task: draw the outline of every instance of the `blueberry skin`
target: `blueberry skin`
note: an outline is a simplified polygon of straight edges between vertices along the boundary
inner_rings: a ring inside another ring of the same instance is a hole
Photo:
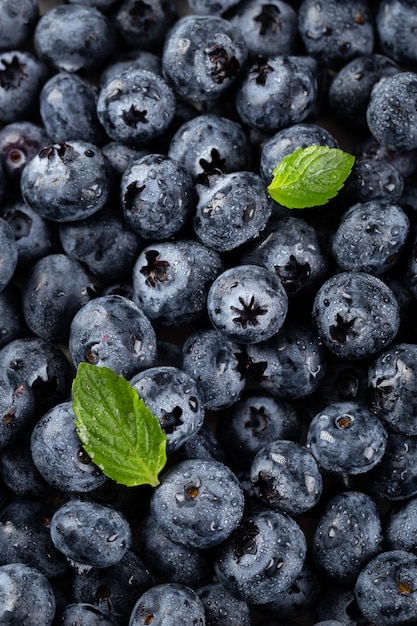
[[[23,563],[37,569],[49,579],[61,578],[67,571],[67,564],[64,557],[54,546],[51,540],[49,529],[49,521],[53,514],[52,508],[38,501],[20,500],[11,503],[4,507],[0,514],[0,534],[1,566],[10,563]]]
[[[410,343],[400,343],[392,346],[380,354],[369,366],[368,375],[370,398],[370,406],[372,410],[386,425],[389,430],[403,434],[412,436],[417,434],[416,416],[417,412],[416,391],[417,387],[416,368],[417,346]]]
[[[201,391],[205,408],[216,411],[232,406],[239,398],[245,387],[246,382],[245,357],[241,344],[229,339],[214,329],[193,331],[187,338],[183,345],[182,352],[182,369],[196,381]]]
[[[268,186],[273,179],[273,171],[279,162],[286,156],[292,153],[298,148],[304,148],[311,145],[328,146],[332,148],[339,148],[338,142],[329,131],[315,124],[303,122],[305,123],[300,122],[279,130],[269,138],[262,146],[260,160],[260,175]]]
[[[129,227],[143,238],[155,241],[166,239],[181,233],[190,221],[194,210],[197,198],[193,181],[190,175],[180,162],[162,154],[149,154],[133,162],[123,175],[121,180],[120,191],[121,204],[125,220]]]
[[[336,583],[332,583],[318,601],[315,608],[315,612],[319,625],[323,621],[325,626],[339,626],[339,623],[350,626],[365,626],[368,622],[359,609],[357,605],[354,593],[354,587],[352,584],[346,585],[341,585]],[[330,624],[326,624],[329,619]],[[333,620],[336,622],[334,625]]]
[[[239,3],[231,13],[230,22],[241,30],[251,57],[261,56],[268,57],[280,55],[290,55],[296,52],[298,41],[298,29],[297,12],[289,3],[279,0],[275,0],[266,4],[260,0],[247,0]]]
[[[257,452],[269,443],[276,440],[289,440],[298,441],[301,431],[300,417],[294,407],[288,402],[275,397],[266,392],[246,391],[225,413],[224,420],[222,414],[217,423],[217,437],[230,459],[239,467],[249,469],[252,462]]]
[[[123,0],[123,2],[116,7],[112,15],[112,19],[121,43],[126,46],[134,49],[159,51],[162,46],[167,33],[169,29],[175,22],[178,16],[175,4],[172,0],[152,0],[152,2],[138,2],[138,0]]]
[[[156,358],[157,349],[155,332],[149,320],[139,308],[129,299],[116,295],[109,295],[95,298],[78,310],[71,323],[69,338],[69,348],[75,367],[81,362],[86,362],[99,366],[105,366],[128,379],[140,370],[154,365]]]
[[[97,8],[79,5],[60,5],[51,8],[45,12],[38,22],[34,34],[33,41],[38,57],[58,71],[78,72],[82,70],[91,70],[103,63],[113,52],[115,45],[115,32],[111,23]]]
[[[416,531],[416,527],[417,498],[414,497],[404,503],[400,503],[391,508],[385,519],[384,530],[385,543],[389,550],[404,550],[414,554],[417,554]]]
[[[7,180],[11,185],[19,187],[21,173],[27,162],[31,160],[46,144],[50,143],[50,139],[42,126],[29,121],[16,121],[5,125],[0,132],[0,157]]]
[[[138,148],[136,149],[118,141],[110,141],[102,146],[102,153],[105,155],[111,166],[115,181],[119,183],[124,172],[132,165],[134,161],[139,159],[148,154],[148,150]]]
[[[363,203],[374,200],[385,200],[394,203],[398,203],[403,193],[404,187],[404,181],[403,177],[397,168],[392,164],[385,161],[361,157],[357,159],[343,189],[343,197],[349,198],[349,203],[356,201]]]
[[[113,618],[111,614],[98,608],[91,604],[85,603],[70,603],[63,610],[59,612],[55,620],[56,626],[72,626],[75,624],[83,624],[83,626],[118,626],[118,622]]]
[[[178,239],[174,241],[168,241],[151,243],[140,253],[134,266],[132,275],[133,285],[133,299],[150,319],[164,325],[170,325],[186,324],[198,319],[205,313],[208,290],[215,279],[223,269],[223,262],[218,252],[194,240],[186,240]]]
[[[61,491],[75,493],[84,493],[92,491],[105,483],[107,479],[101,471],[91,460],[83,449],[75,427],[75,418],[71,401],[59,403],[44,414],[33,429],[31,436],[31,452],[33,461],[38,471],[49,484]]]
[[[129,626],[141,626],[147,623],[151,623],[155,626],[187,626],[190,624],[197,626],[205,626],[206,622],[203,604],[197,595],[191,588],[175,583],[167,583],[156,585],[143,594],[137,601],[129,620]]]
[[[237,4],[238,4],[238,0],[187,0],[188,5],[192,12],[201,15],[221,15],[229,9]]]
[[[0,469],[2,481],[10,492],[22,498],[42,498],[50,488],[34,464],[30,449],[30,437],[31,433],[30,431],[21,438],[0,450]]]
[[[374,500],[367,495],[358,491],[346,491],[333,496],[326,504],[320,516],[312,541],[312,554],[317,568],[331,581],[344,584],[355,583],[357,577],[363,568],[371,559],[382,551],[383,534],[379,510]]]
[[[27,333],[27,329],[22,312],[20,292],[14,284],[8,284],[0,293],[0,349],[15,339],[23,336]]]
[[[165,40],[162,58],[164,76],[168,82],[172,84],[177,94],[188,101],[204,102],[217,99],[236,83],[237,79],[241,74],[247,60],[247,48],[240,30],[224,18],[217,16],[188,15],[180,18],[168,33]]]
[[[237,478],[228,467],[216,461],[203,461],[199,459],[190,459],[175,464],[161,476],[161,482],[151,496],[150,511],[162,532],[175,542],[199,549],[211,548],[220,544],[239,526],[243,513],[244,497]]]
[[[64,254],[58,253],[45,256],[38,260],[32,267],[29,272],[22,292],[24,317],[29,328],[37,335],[47,341],[56,342],[68,340],[71,322],[76,312],[91,299],[93,288],[89,277],[80,263],[68,257]]]
[[[398,331],[400,322],[400,313],[398,304],[392,291],[382,280],[366,272],[346,271],[334,275],[325,281],[319,289],[314,300],[312,312],[313,322],[321,339],[326,347],[337,356],[350,359],[365,359],[375,355],[390,344],[394,339]]]
[[[130,382],[132,386],[137,392],[139,396],[158,419],[162,429],[166,433],[167,454],[176,450],[196,433],[203,424],[204,416],[204,405],[200,391],[194,379],[179,368],[172,366],[156,366],[144,370],[134,375]]]
[[[1,26],[0,31],[1,50],[8,50],[19,49],[24,45],[32,33],[39,18],[39,6],[37,0],[5,0],[0,7],[0,22]]]
[[[251,622],[249,606],[246,602],[233,596],[221,583],[215,582],[207,582],[207,583],[195,589],[197,594],[204,606],[207,626],[250,626]]]
[[[141,526],[140,535],[140,548],[143,559],[152,573],[165,582],[173,582],[195,588],[195,586],[201,584],[213,577],[212,551],[208,550],[201,550],[174,542],[171,538],[163,533],[152,515],[148,515]]]
[[[406,500],[417,495],[417,465],[416,461],[417,449],[417,442],[415,436],[408,436],[397,433],[389,433],[385,453],[380,463],[367,474],[365,488],[370,491],[371,495],[379,500],[393,502]]]
[[[269,57],[260,57],[248,68],[235,93],[235,103],[237,111],[243,123],[253,128],[261,130],[271,134],[281,129],[304,121],[311,112],[316,102],[317,94],[317,82],[309,66],[301,57],[290,55],[280,55]]]
[[[12,278],[18,263],[18,249],[13,230],[6,220],[0,217],[0,293],[8,286]]]
[[[20,563],[13,563],[0,566],[0,622],[6,625],[23,624],[27,626],[37,626],[41,624],[45,626],[52,626],[55,614],[56,605],[55,594],[48,580],[40,571],[33,567]]]
[[[338,69],[355,57],[373,53],[374,37],[373,17],[370,6],[366,0],[333,0],[318,3],[314,0],[303,0],[299,8],[298,17],[298,24],[301,37],[308,54],[314,57],[322,64],[334,69]]]
[[[369,130],[376,139],[387,148],[401,152],[417,149],[417,120],[415,113],[417,102],[417,72],[408,72],[402,72],[381,79],[373,88],[366,114]]]
[[[73,596],[76,602],[90,604],[103,611],[109,611],[118,624],[127,623],[131,612],[139,596],[152,586],[154,582],[141,557],[132,550],[128,550],[117,564],[103,568],[93,568],[86,572],[75,572],[71,582],[71,588]]]
[[[326,368],[326,357],[323,347],[310,327],[306,325],[297,324],[287,321],[278,333],[268,340],[257,344],[250,344],[246,345],[247,363],[247,374],[249,382],[275,396],[288,400],[304,398],[318,389],[325,374]]]
[[[414,35],[417,24],[417,18],[414,3],[407,0],[381,0],[375,19],[376,28],[381,48],[387,56],[392,58],[399,63],[403,65],[415,64],[417,60],[417,55],[414,44],[415,39]]]
[[[387,200],[371,200],[367,202],[354,204],[342,216],[338,226],[332,237],[332,253],[335,260],[342,269],[368,273],[377,276],[382,275],[396,264],[407,242],[410,229],[410,222],[405,212],[399,205]]]
[[[272,201],[260,176],[252,172],[242,171],[219,175],[212,180],[209,186],[199,185],[197,191],[199,196],[193,221],[193,226],[196,237],[202,243],[216,251],[223,252],[233,250],[249,241],[258,235],[267,222],[272,212]]]
[[[277,511],[260,509],[252,515],[245,515],[237,530],[219,548],[215,563],[215,570],[218,579],[231,594],[252,604],[263,604],[273,601],[283,592],[289,589],[301,572],[306,556],[306,539],[301,529],[293,519],[285,514]]]
[[[317,414],[310,423],[307,434],[306,446],[312,453],[322,468],[329,472],[353,475],[366,473],[381,461],[386,449],[388,437],[387,433],[381,421],[371,413],[367,407],[355,402],[344,402],[330,404]]]
[[[210,287],[207,297],[207,312],[213,326],[228,337],[240,343],[256,343],[266,340],[279,331],[285,320],[288,309],[288,298],[285,290],[280,280],[275,274],[264,268],[254,265],[240,265],[226,270],[217,277]]]
[[[417,150],[405,151],[394,150],[384,145],[371,135],[365,140],[358,143],[356,147],[355,152],[358,158],[367,158],[389,162],[398,170],[403,178],[405,183],[409,181],[417,166]]]
[[[274,509],[294,516],[304,513],[314,507],[321,496],[323,488],[323,483],[319,465],[309,450],[302,445],[292,441],[282,440],[274,440],[267,444],[258,451],[252,462],[250,469],[250,479],[258,498],[265,504]]]
[[[16,372],[11,372],[4,366],[0,366],[0,448],[4,448],[18,439],[26,432],[28,432],[32,426],[35,414],[35,402],[33,393],[31,388],[26,381],[22,381]]]
[[[336,117],[350,128],[367,130],[366,112],[373,86],[382,78],[398,73],[399,67],[391,57],[380,54],[370,54],[354,58],[342,67],[333,79],[329,88],[328,97],[329,104]]]
[[[100,75],[100,86],[105,84],[108,80],[122,71],[133,68],[148,70],[158,75],[162,76],[162,62],[160,56],[154,53],[141,49],[135,49],[125,52],[116,56],[113,61],[104,67]]]
[[[47,78],[47,69],[43,62],[29,52],[22,50],[11,50],[0,53],[0,121],[4,124],[32,118],[33,110],[33,102],[36,102],[42,87]]]
[[[51,537],[55,547],[59,550],[75,565],[91,567],[109,567],[118,563],[131,546],[132,538],[130,526],[122,514],[116,510],[92,501],[69,500],[55,511],[50,523]]]
[[[59,227],[59,239],[65,253],[71,258],[83,263],[91,274],[106,281],[106,283],[118,281],[131,276],[132,270],[143,244],[142,239],[132,230],[126,224],[118,208],[107,204],[102,210],[87,218],[73,222],[60,222]]]
[[[174,117],[176,106],[174,93],[162,77],[148,70],[132,67],[113,76],[103,84],[99,92],[97,103],[97,114],[100,122],[111,139],[137,147],[163,134],[169,127]]]
[[[109,198],[111,183],[109,168],[104,156],[98,147],[94,144],[80,140],[72,140],[71,142],[56,144],[48,144],[27,164],[22,173],[20,184],[22,194],[24,201],[44,218],[58,222],[65,222],[83,219],[92,215],[102,208]]]
[[[355,595],[359,608],[366,618],[382,626],[410,626],[416,623],[417,617],[417,603],[412,591],[417,585],[417,556],[402,550],[389,550],[374,557],[363,569],[358,576],[355,586]]]
[[[58,72],[46,81],[41,91],[39,104],[40,108],[40,115],[47,134],[54,143],[63,142],[80,139],[98,145],[102,143],[105,137],[105,133],[98,119],[96,109],[98,90],[87,80],[78,75],[65,72]]]

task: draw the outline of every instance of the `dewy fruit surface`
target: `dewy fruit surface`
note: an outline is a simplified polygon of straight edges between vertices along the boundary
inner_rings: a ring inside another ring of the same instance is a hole
[[[1,0],[0,13],[0,626],[389,626],[417,626],[417,4],[407,0]]]

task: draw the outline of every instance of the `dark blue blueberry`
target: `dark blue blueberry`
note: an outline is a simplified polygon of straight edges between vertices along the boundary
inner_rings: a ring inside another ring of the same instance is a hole
[[[115,33],[113,25],[99,10],[93,7],[74,4],[54,6],[46,11],[39,20],[35,29],[33,41],[38,57],[56,69],[74,72],[93,69],[103,63],[113,52],[115,45]]]
[[[197,432],[181,446],[176,453],[175,457],[179,460],[193,459],[198,458],[202,460],[215,460],[227,464],[227,460],[225,452],[216,437],[211,428],[205,422]]]
[[[307,434],[306,444],[322,468],[328,472],[352,475],[366,473],[380,462],[386,450],[388,435],[381,421],[371,413],[367,407],[356,402],[350,401],[330,404],[317,414],[310,423]]]
[[[33,429],[31,436],[31,450],[32,458],[37,469],[46,481],[55,488],[65,492],[72,492],[81,493],[93,491],[105,483],[107,479],[93,462],[83,448],[75,427],[75,419],[70,400],[56,405],[42,416]]]
[[[316,295],[312,310],[313,320],[320,337],[326,347],[337,356],[350,359],[365,359],[378,353],[393,341],[398,331],[400,320],[399,306],[393,293],[389,287],[377,277],[365,272],[347,271],[333,275],[322,284]]]
[[[384,527],[384,536],[386,545],[389,550],[405,550],[417,555],[417,535],[416,531],[417,513],[417,498],[414,497],[391,508],[385,520]]]
[[[252,515],[245,515],[240,524],[228,540],[219,547],[215,563],[215,569],[218,579],[231,594],[252,604],[263,604],[273,601],[290,588],[300,574],[306,557],[306,541],[303,531],[293,519],[285,514],[271,509],[260,509]]]
[[[142,49],[138,49],[134,49],[117,55],[111,63],[105,66],[100,76],[100,85],[103,85],[122,71],[129,69],[144,69],[152,72],[158,75],[162,76],[162,59],[156,54]]]
[[[27,41],[32,34],[37,22],[39,18],[39,5],[37,0],[3,0],[0,6],[0,46],[2,50],[11,50],[21,48]]]
[[[154,586],[143,594],[137,601],[133,609],[129,622],[129,626],[140,626],[151,623],[155,626],[187,626],[192,624],[194,626],[205,626],[205,616],[204,607],[201,601],[195,592],[189,587],[175,583],[166,583]]]
[[[134,146],[139,146],[163,134],[168,128],[175,114],[175,94],[162,77],[148,70],[132,67],[111,77],[102,86],[99,93],[97,104],[97,114],[100,121],[110,138]]]
[[[230,22],[241,30],[251,57],[261,56],[268,57],[293,54],[296,52],[298,41],[298,30],[297,13],[290,3],[279,0],[268,2],[261,0],[246,0],[237,4],[239,5],[231,13]]]
[[[321,496],[323,488],[323,483],[319,465],[309,450],[302,445],[292,441],[282,440],[274,440],[267,444],[258,451],[252,462],[250,470],[250,478],[256,494],[263,503],[274,509],[294,516],[304,513],[314,507]]]
[[[197,197],[191,176],[182,164],[178,161],[162,154],[149,154],[133,162],[123,174],[120,189],[121,203],[124,217],[128,226],[143,238],[156,241],[169,238],[179,234],[189,223],[195,208]]]
[[[51,537],[55,547],[63,553],[75,567],[79,566],[96,567],[109,567],[118,563],[131,546],[132,538],[130,526],[122,514],[115,509],[90,501],[73,500],[68,501],[56,510],[50,522]]]
[[[379,4],[375,19],[377,32],[380,45],[384,53],[402,65],[411,65],[417,63],[417,53],[415,49],[415,30],[417,26],[417,17],[415,9],[415,3],[411,0],[382,0]]]
[[[0,157],[7,180],[13,184],[19,184],[21,173],[27,162],[31,160],[50,140],[42,126],[29,121],[17,121],[5,125],[0,132]]]
[[[336,583],[331,583],[319,599],[315,607],[315,615],[317,616],[318,624],[322,626],[322,620],[325,626],[339,626],[339,623],[350,626],[370,626],[369,622],[360,611],[357,605],[354,592],[354,588],[353,584],[343,585]],[[330,624],[326,623],[330,620]]]
[[[18,263],[18,249],[13,230],[6,220],[0,217],[0,292],[2,292],[9,284],[12,278]]]
[[[135,49],[160,51],[165,38],[169,29],[175,22],[178,16],[175,3],[171,0],[123,0],[115,9],[113,13],[112,19],[121,43],[126,46]]]
[[[93,605],[86,603],[72,603],[67,605],[66,605],[64,609],[58,613],[54,623],[57,626],[72,626],[80,624],[84,626],[119,626],[119,624],[111,614],[98,608]]]
[[[407,71],[409,72],[400,72],[394,75],[383,78],[375,85],[372,91],[366,115],[369,128],[374,137],[387,148],[401,152],[417,149],[417,117],[416,113],[417,103],[417,72]]]
[[[326,504],[321,512],[312,542],[312,553],[315,564],[324,575],[332,581],[345,584],[354,583],[359,573],[369,561],[383,550],[382,542],[383,536],[379,510],[375,501],[366,494],[356,491],[345,491],[333,496]]]
[[[207,583],[195,589],[197,594],[204,606],[206,621],[206,626],[251,626],[250,610],[248,605],[245,601],[235,597],[219,582],[207,582]]]
[[[373,14],[367,0],[328,0],[324,1],[310,0],[303,0],[299,8],[298,19],[299,30],[304,44],[309,54],[317,59],[321,64],[337,69],[355,57],[372,53],[374,44],[374,33]]]
[[[62,222],[59,226],[59,239],[65,253],[71,258],[83,263],[91,274],[104,280],[108,283],[130,277],[135,262],[142,246],[141,238],[127,226],[118,208],[114,208],[108,205],[98,212],[87,218],[73,222]]]
[[[258,235],[267,222],[271,214],[273,202],[268,193],[265,184],[258,174],[247,171],[240,171],[215,176],[208,186],[198,184],[197,189],[199,197],[193,221],[194,232],[201,242],[211,248],[220,252],[230,251],[246,243]]]
[[[262,147],[260,161],[260,175],[268,186],[273,178],[272,173],[279,162],[286,156],[290,154],[299,148],[304,148],[312,145],[327,146],[338,149],[339,145],[337,141],[329,131],[315,124],[309,123],[299,123],[290,125],[288,128],[283,128],[267,139]]]
[[[357,144],[355,152],[358,158],[367,158],[385,161],[393,165],[399,172],[406,184],[409,181],[412,175],[416,171],[417,165],[417,149],[404,151],[392,149],[384,145],[371,136]]]
[[[276,335],[264,342],[256,344],[248,344],[246,348],[247,356],[247,374],[250,382],[275,396],[289,400],[303,398],[314,392],[319,386],[325,374],[326,364],[325,352],[321,344],[309,326],[297,324],[287,321]]]
[[[124,173],[133,163],[135,161],[145,156],[148,152],[148,150],[136,149],[121,142],[117,141],[110,141],[103,146],[102,147],[102,151],[108,160],[112,169],[115,178],[118,183]]]
[[[413,233],[412,238],[411,245],[407,255],[405,273],[405,284],[407,288],[412,295],[413,299],[415,299],[417,295],[417,234]]]
[[[140,548],[143,559],[152,573],[165,582],[173,582],[193,587],[206,581],[213,577],[212,550],[202,550],[175,542],[161,531],[160,527],[152,515],[148,515],[141,526],[140,537]]]
[[[50,488],[36,467],[33,460],[30,449],[30,441],[31,431],[29,430],[24,436],[0,450],[0,470],[3,483],[9,491],[18,496],[24,498],[38,498],[44,496]]]
[[[23,50],[13,50],[0,53],[0,120],[3,124],[27,119],[33,115],[34,111],[33,103],[37,100],[42,87],[47,78],[47,69],[41,61],[31,53]]]
[[[58,72],[45,83],[40,94],[40,115],[46,131],[51,140],[56,143],[80,139],[98,145],[102,143],[105,135],[97,116],[96,108],[98,93],[97,89],[86,79],[77,74],[65,72]]]
[[[66,0],[66,4],[75,4],[84,5],[90,7],[94,7],[101,11],[105,13],[109,10],[116,4],[118,0]]]
[[[237,78],[241,75],[246,62],[247,54],[247,48],[242,34],[239,29],[230,22],[218,16],[188,15],[180,18],[169,32],[165,40],[162,60],[164,74],[168,82],[173,85],[177,94],[187,100],[200,102],[214,100],[220,97],[232,86],[236,83]]]
[[[76,602],[83,603],[88,603],[103,611],[109,612],[120,625],[126,623],[139,596],[152,586],[153,580],[141,557],[132,550],[128,550],[116,565],[100,568],[92,568],[87,572],[75,572],[71,582],[72,593]]]
[[[417,601],[414,594],[417,584],[417,556],[402,550],[389,550],[374,557],[361,571],[355,584],[355,596],[360,610],[367,619],[381,626],[411,626],[417,622]]]
[[[417,495],[417,438],[414,436],[408,436],[396,433],[389,433],[385,453],[378,465],[366,474],[364,488],[370,491],[374,498],[384,501],[403,501]]]
[[[229,9],[239,3],[239,0],[187,0],[187,3],[192,12],[201,15],[221,15]]]
[[[0,566],[0,623],[9,626],[19,625],[32,626],[52,626],[55,614],[56,604],[54,592],[47,578],[36,568],[20,563],[13,563]]]
[[[210,178],[222,173],[227,173],[249,169],[250,157],[249,141],[247,135],[239,123],[228,118],[213,114],[201,114],[182,124],[172,137],[168,152],[170,157],[177,160],[186,168],[197,183],[207,183]]]
[[[196,330],[189,335],[184,343],[182,351],[182,367],[197,383],[201,390],[204,404],[206,408],[215,411],[232,406],[238,399],[246,384],[245,357],[241,344],[229,339],[214,329]]]
[[[376,359],[371,363],[368,372],[368,376],[370,396],[370,405],[373,412],[386,424],[388,429],[406,435],[417,435],[417,424],[416,420],[417,410],[417,345],[409,343],[400,343],[392,346],[378,355]]]
[[[194,240],[179,240],[173,241],[155,242],[155,245],[150,244],[140,253],[133,270],[133,299],[150,319],[165,325],[185,324],[202,317],[206,310],[206,304],[207,294],[211,284],[223,269],[223,263],[218,253]]]
[[[308,64],[300,57],[291,55],[265,56],[258,57],[246,71],[242,80],[236,90],[235,101],[236,108],[242,122],[251,127],[262,130],[270,134],[288,126],[302,122],[309,116],[316,102],[317,94],[317,82]]]
[[[399,205],[387,200],[380,199],[354,204],[342,216],[332,239],[332,254],[341,269],[368,273],[377,276],[383,274],[396,264],[407,242],[410,229],[410,222],[405,212]]]
[[[211,322],[216,329],[235,341],[246,344],[259,342],[267,340],[280,330],[285,320],[288,309],[288,297],[279,277],[274,273],[262,267],[255,265],[239,265],[227,269],[216,278],[209,290],[207,298],[207,311]]]
[[[384,76],[390,76],[398,72],[399,68],[392,58],[379,54],[369,54],[352,59],[342,67],[333,79],[328,92],[328,100],[332,110],[340,122],[351,128],[365,130],[367,129],[366,112],[373,86]]]
[[[54,342],[65,340],[69,337],[70,325],[76,312],[91,299],[93,288],[91,281],[82,264],[60,253],[43,256],[29,270],[22,293],[24,318],[29,328],[37,335],[43,339]]]
[[[0,562],[2,566],[8,563],[23,563],[37,569],[49,579],[63,576],[67,570],[67,565],[64,557],[54,546],[51,540],[49,525],[54,510],[46,505],[36,501],[28,500],[20,500],[11,503],[2,509],[0,516]]]
[[[44,218],[59,222],[65,222],[83,219],[92,215],[104,206],[109,196],[111,184],[109,166],[103,154],[95,144],[81,140],[72,140],[71,142],[47,145],[27,164],[22,173],[21,180],[21,190],[23,198],[27,204]]]
[[[31,388],[27,381],[22,381],[17,373],[10,371],[4,364],[0,368],[0,448],[3,448],[14,442],[27,432],[32,428],[35,412],[35,402],[33,393]]]
[[[20,292],[14,284],[8,284],[0,293],[0,349],[4,347],[12,341],[27,334],[27,328],[23,316]]]
[[[198,459],[190,459],[175,464],[161,476],[161,482],[152,495],[150,505],[151,513],[162,532],[174,541],[198,549],[205,549],[220,545],[239,525],[243,514],[244,498],[237,478],[227,466],[216,461],[205,461]]]
[[[157,366],[146,369],[134,375],[130,382],[140,397],[152,412],[159,420],[162,429],[167,437],[167,452],[170,453],[177,449],[197,432],[203,424],[204,416],[204,404],[201,393],[195,381],[189,374],[174,366]]]
[[[394,203],[399,201],[403,193],[404,185],[404,181],[402,176],[398,169],[393,164],[386,161],[372,159],[363,157],[356,160],[352,168],[351,174],[347,180],[342,192],[347,201],[351,204],[355,201],[360,202],[366,202],[374,200],[385,200]]]

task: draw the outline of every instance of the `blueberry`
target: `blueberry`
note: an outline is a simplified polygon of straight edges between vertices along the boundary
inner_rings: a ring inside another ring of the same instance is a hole
[[[188,5],[193,13],[200,15],[221,15],[229,9],[237,4],[238,4],[238,0],[187,0]]]
[[[417,442],[415,436],[409,436],[397,433],[389,433],[385,453],[379,463],[370,472],[366,474],[366,487],[374,497],[380,500],[392,502],[397,501],[402,501],[417,495]]]
[[[417,72],[402,72],[381,79],[373,88],[366,114],[369,128],[373,136],[382,144],[388,148],[402,152],[417,149],[417,118],[415,114],[417,103]]]
[[[11,50],[0,53],[0,121],[4,124],[24,120],[31,116],[33,108],[33,103],[38,97],[42,87],[47,78],[47,70],[45,65],[35,56],[31,53],[23,50]]]
[[[152,72],[158,75],[162,76],[162,61],[159,55],[142,49],[136,49],[135,49],[119,54],[107,65],[104,68],[100,75],[100,86],[105,84],[112,77],[127,69],[144,69]]]
[[[56,604],[54,592],[47,578],[37,568],[20,563],[12,563],[0,566],[0,621],[6,625],[23,624],[27,626],[37,626],[41,624],[45,626],[52,626],[55,614]]]
[[[12,228],[5,219],[0,218],[0,293],[8,286],[12,278],[18,262],[18,249]]]
[[[190,588],[174,582],[156,585],[141,595],[134,607],[129,622],[129,626],[140,626],[151,623],[155,626],[187,626],[192,624],[196,626],[205,626],[206,622],[203,604],[195,592]]]
[[[398,331],[400,320],[400,313],[398,304],[393,293],[388,286],[377,277],[367,273],[350,270],[333,275],[322,284],[316,295],[312,313],[315,326],[322,341],[331,352],[340,357],[352,359],[363,359],[373,356],[386,347],[393,341]]]
[[[145,369],[133,376],[130,381],[131,385],[137,392],[139,396],[158,419],[162,429],[165,433],[167,438],[167,452],[170,453],[177,449],[197,432],[203,424],[204,414],[204,405],[200,391],[194,379],[187,373],[173,366],[156,366]]]
[[[178,449],[176,453],[176,458],[179,460],[198,458],[202,460],[215,460],[226,464],[227,462],[225,451],[223,449],[212,430],[204,421],[199,430]]]
[[[315,104],[317,96],[317,82],[309,66],[301,57],[290,55],[278,55],[280,56],[258,57],[247,70],[236,91],[235,100],[236,108],[241,120],[250,127],[260,129],[268,133],[276,132],[285,127],[302,122],[309,116]]]
[[[228,467],[216,461],[205,461],[198,459],[190,459],[175,464],[161,476],[161,482],[152,495],[150,505],[151,513],[162,532],[176,542],[199,549],[211,548],[220,544],[239,526],[243,513],[244,499],[238,480]]]
[[[231,594],[252,604],[263,604],[274,601],[282,593],[289,589],[301,572],[306,556],[306,541],[303,531],[293,519],[285,514],[271,509],[260,509],[252,515],[250,514],[244,516],[239,526],[227,541],[220,546],[215,561],[215,570],[218,579]]]
[[[71,142],[47,145],[27,164],[22,173],[21,180],[21,192],[26,203],[44,218],[59,222],[64,222],[78,220],[91,216],[105,205],[109,197],[111,180],[108,165],[103,154],[95,144],[80,140],[72,140]]]
[[[375,621],[380,626],[405,626],[414,624],[417,619],[417,604],[413,593],[417,583],[417,557],[405,551],[399,550],[389,550],[376,556],[363,568],[358,577],[355,586],[355,594],[358,605],[363,614],[371,621]]]
[[[110,613],[101,610],[93,605],[86,603],[72,603],[67,605],[66,605],[64,609],[58,613],[55,622],[57,626],[74,626],[74,624],[83,624],[83,626],[118,626],[118,622],[112,617]]]
[[[66,492],[83,493],[95,490],[107,480],[105,476],[93,462],[83,448],[75,427],[75,419],[70,400],[56,405],[42,416],[33,429],[31,436],[31,452],[33,460],[38,471],[48,483],[57,489]]]
[[[208,582],[195,589],[197,594],[204,606],[207,626],[250,626],[251,622],[249,606],[245,601],[235,597],[219,582]]]
[[[366,202],[374,200],[385,200],[394,203],[398,202],[402,195],[404,187],[404,181],[402,176],[398,169],[392,164],[386,161],[363,158],[356,159],[349,177],[342,192],[344,197],[351,201]]]
[[[21,173],[27,162],[37,155],[38,153],[46,144],[50,143],[50,139],[42,126],[29,121],[16,121],[5,125],[0,132],[0,156],[5,174],[8,181],[14,185],[19,185]]]
[[[12,284],[8,284],[0,293],[0,349],[15,339],[22,337],[26,334],[27,330],[22,311],[20,293],[17,287]]]
[[[153,50],[158,51],[162,46],[163,42],[168,30],[174,23],[178,17],[175,4],[172,0],[124,0],[120,3],[118,3],[112,16],[114,25],[121,42],[131,48],[145,50]]]
[[[384,529],[384,534],[386,545],[389,550],[404,550],[416,554],[417,552],[415,525],[417,519],[416,515],[417,497],[412,498],[391,508],[385,520]]]
[[[376,14],[376,28],[381,48],[387,55],[402,65],[415,64],[417,60],[417,55],[413,44],[415,29],[417,25],[417,19],[414,3],[407,0],[382,0],[379,4],[378,10]]]
[[[343,585],[336,583],[332,583],[326,590],[319,599],[314,610],[320,625],[323,619],[324,626],[339,626],[340,621],[343,625],[354,626],[369,626],[369,622],[360,611],[356,602],[354,591],[354,585],[350,584]],[[330,620],[330,624],[326,623]],[[333,620],[336,622],[334,625]]]
[[[148,153],[147,149],[134,148],[118,141],[110,141],[102,146],[102,151],[110,164],[114,176],[112,177],[119,183],[122,176],[127,169],[132,165],[134,161],[140,159]]]
[[[240,30],[228,21],[218,16],[203,16],[189,15],[179,19],[168,33],[165,41],[162,59],[163,65],[163,72],[168,82],[173,85],[177,94],[187,100],[200,102],[219,98],[230,87],[234,85],[241,74],[245,65],[247,56],[247,48]]]
[[[317,414],[310,423],[307,434],[307,446],[323,469],[333,473],[357,474],[366,473],[380,462],[386,450],[388,435],[381,421],[371,413],[367,407],[355,402],[344,402],[330,404]]]
[[[50,525],[51,537],[55,547],[63,553],[75,567],[108,567],[117,564],[131,546],[132,539],[130,526],[122,514],[116,510],[92,501],[73,500],[68,501],[57,509],[52,517]]]
[[[4,448],[18,439],[25,433],[29,431],[33,423],[35,412],[35,402],[33,392],[27,381],[22,381],[17,373],[12,372],[3,365],[0,368],[0,448]]]
[[[366,139],[358,143],[355,150],[358,158],[367,158],[385,161],[393,165],[399,172],[406,184],[416,169],[417,165],[417,150],[411,150],[403,151],[390,148],[371,136]]]
[[[5,0],[0,7],[0,25],[1,23],[0,33],[1,49],[8,50],[18,49],[24,45],[32,34],[37,22],[39,18],[39,5],[37,0]]]
[[[30,440],[31,432],[28,432],[14,443],[12,443],[0,450],[0,469],[2,480],[4,484],[10,492],[22,498],[39,498],[45,495],[50,488],[34,464],[30,449]]]

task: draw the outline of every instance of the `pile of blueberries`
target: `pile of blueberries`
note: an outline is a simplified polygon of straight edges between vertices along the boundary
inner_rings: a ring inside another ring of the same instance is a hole
[[[68,0],[40,10],[37,0],[1,0],[0,15],[0,625],[9,626],[413,626],[417,625],[417,3],[413,0],[183,0]],[[84,361],[124,376],[157,417],[166,435],[168,460],[157,486],[124,487],[107,477],[85,453],[75,427],[70,389],[79,363]],[[291,211],[272,200],[267,191],[276,164],[297,148],[313,145],[339,147],[356,155],[355,164],[342,191],[325,206]]]

